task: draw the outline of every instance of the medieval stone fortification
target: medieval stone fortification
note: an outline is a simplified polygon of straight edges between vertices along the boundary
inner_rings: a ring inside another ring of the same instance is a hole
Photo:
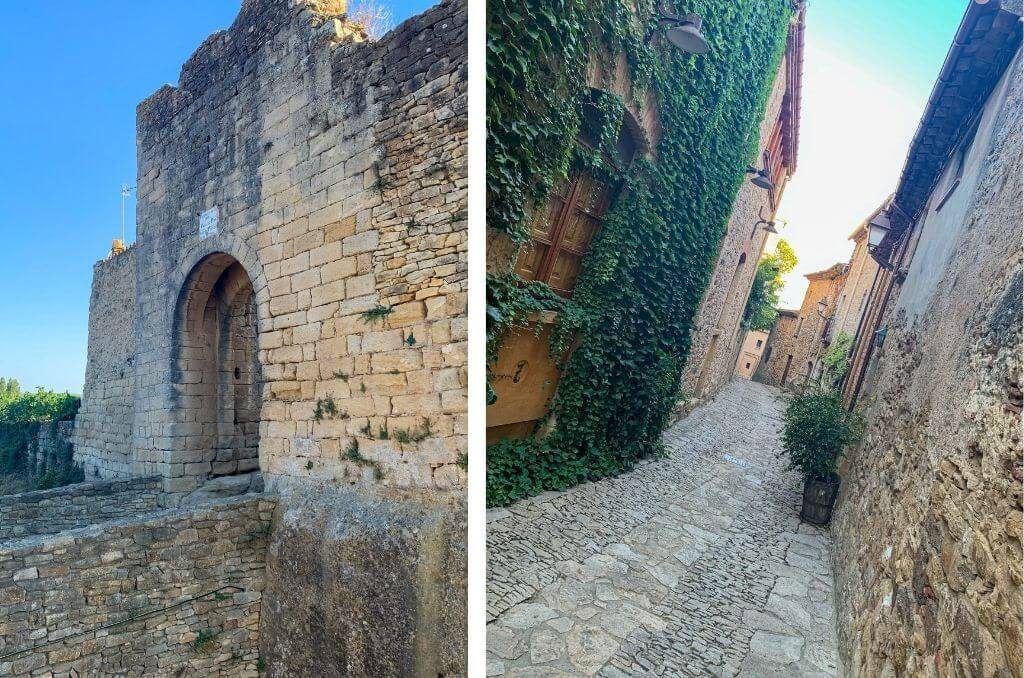
[[[446,0],[373,42],[345,16],[344,0],[246,0],[233,26],[208,38],[183,67],[177,86],[165,86],[138,107],[138,233],[135,245],[96,264],[90,313],[88,369],[73,441],[88,483],[0,507],[4,514],[26,516],[17,539],[0,542],[0,599],[13,622],[0,625],[0,675],[271,675],[460,675],[465,672],[466,254],[466,3]],[[60,523],[72,503],[76,518]]]

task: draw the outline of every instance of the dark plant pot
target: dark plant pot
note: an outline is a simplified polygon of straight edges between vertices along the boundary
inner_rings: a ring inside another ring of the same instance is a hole
[[[802,507],[800,515],[801,520],[819,526],[824,526],[829,524],[840,487],[841,479],[837,474],[833,473],[827,479],[817,478],[810,478],[805,481]]]

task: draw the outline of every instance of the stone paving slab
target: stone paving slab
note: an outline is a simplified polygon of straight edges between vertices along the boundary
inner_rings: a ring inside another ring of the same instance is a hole
[[[720,395],[665,432],[666,458],[647,461],[623,476],[529,499],[488,514],[488,675],[530,677],[607,676],[841,676],[836,642],[827,532],[799,522],[800,480],[778,456],[783,404],[774,388],[735,379]]]

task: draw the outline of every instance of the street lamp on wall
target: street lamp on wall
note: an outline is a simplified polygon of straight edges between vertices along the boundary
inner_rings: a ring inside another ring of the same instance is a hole
[[[759,169],[752,165],[748,165],[745,173],[754,175],[751,179],[751,183],[758,187],[769,191],[774,189],[774,185],[770,178],[770,174],[766,167]]]
[[[764,225],[764,230],[769,233],[774,234],[778,234],[777,225],[781,224],[785,226],[785,221],[780,219],[768,219],[763,213],[763,206],[759,210],[759,220],[755,224],[755,229],[759,226]]]
[[[669,42],[684,52],[696,54],[706,54],[711,48],[701,32],[702,19],[698,14],[692,13],[681,15],[676,15],[658,10],[657,26],[649,32],[645,38],[645,44],[649,44],[657,28],[664,26],[670,26],[666,31],[666,36]]]
[[[886,234],[890,231],[891,227],[890,221],[888,215],[884,213],[881,213],[868,223],[868,245],[869,251],[873,251],[880,245]]]
[[[824,318],[826,310],[827,310],[828,302],[826,298],[819,299],[817,306],[817,311],[819,315]]]

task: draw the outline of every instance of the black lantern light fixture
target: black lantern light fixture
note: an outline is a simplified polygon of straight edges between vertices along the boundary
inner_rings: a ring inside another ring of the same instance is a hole
[[[763,206],[759,210],[759,220],[755,225],[755,230],[757,226],[763,225],[766,232],[773,234],[778,234],[777,225],[785,225],[786,221],[779,219],[768,219],[763,213]]]
[[[874,251],[882,241],[891,228],[890,220],[887,213],[881,212],[873,219],[868,223],[868,247],[870,251]]]
[[[820,317],[824,317],[828,306],[828,302],[826,298],[821,298],[817,305],[817,311]]]
[[[695,54],[705,54],[710,50],[710,46],[701,32],[702,19],[698,14],[692,13],[677,15],[658,10],[657,27],[668,26],[666,36],[670,43],[685,52]],[[650,31],[645,38],[645,44],[649,44],[656,30]]]
[[[748,165],[745,173],[754,175],[751,180],[751,183],[758,187],[769,191],[774,189],[774,184],[770,179],[770,175],[767,168],[758,169],[752,165]]]

